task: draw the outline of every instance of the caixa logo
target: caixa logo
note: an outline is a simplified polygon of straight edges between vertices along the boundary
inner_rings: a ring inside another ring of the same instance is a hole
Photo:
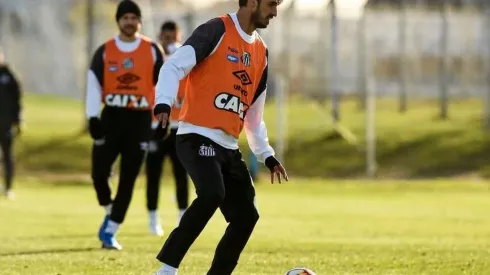
[[[243,120],[245,115],[245,113],[249,107],[249,106],[242,102],[241,102],[240,98],[234,95],[226,93],[220,93],[215,97],[214,104],[217,109],[228,111],[239,115],[240,119]]]
[[[109,94],[105,95],[104,100],[105,105],[113,107],[131,108],[142,109],[147,109],[151,106],[150,105],[146,97],[144,96],[139,95],[117,94]]]

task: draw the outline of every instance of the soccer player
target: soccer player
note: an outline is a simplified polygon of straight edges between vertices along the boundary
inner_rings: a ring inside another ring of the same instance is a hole
[[[176,104],[173,105],[169,123],[170,131],[169,135],[165,139],[151,140],[146,161],[147,189],[146,195],[147,201],[147,208],[149,212],[149,228],[151,233],[161,237],[164,233],[161,225],[157,213],[160,184],[160,179],[162,174],[164,158],[168,155],[172,163],[176,186],[176,198],[179,211],[178,216],[178,222],[188,206],[188,179],[187,174],[177,155],[175,147],[176,136],[178,125],[178,121],[179,112],[185,90],[185,83],[186,79],[183,79],[179,86],[179,91]],[[180,31],[177,24],[172,21],[167,21],[162,24],[159,36],[160,43],[166,55],[169,56],[175,52],[180,45]],[[151,128],[157,128],[158,122],[156,119]]]
[[[4,193],[7,198],[12,200],[15,199],[15,195],[12,190],[12,186],[14,173],[14,159],[12,151],[12,148],[14,136],[20,134],[21,130],[20,122],[21,106],[21,92],[19,83],[7,64],[4,61],[4,56],[3,51],[0,47],[0,143],[3,159],[4,185]]]
[[[180,29],[177,23],[171,20],[162,23],[160,30],[159,37],[159,41],[163,48],[166,57],[168,57],[175,52],[177,48],[181,46],[181,37],[182,37]]]
[[[272,184],[276,178],[281,182],[281,178],[288,179],[285,169],[274,156],[274,151],[269,145],[266,128],[263,117],[268,68],[268,49],[255,29],[267,27],[270,20],[276,16],[280,0],[239,0],[239,9],[237,13],[229,14],[215,18],[199,26],[190,37],[162,67],[157,85],[155,115],[161,123],[160,127],[165,127],[177,94],[180,80],[187,76],[188,80],[183,104],[179,118],[179,127],[176,139],[177,153],[196,188],[197,197],[183,215],[178,227],[172,231],[157,257],[163,264],[156,274],[177,274],[177,270],[187,251],[199,235],[215,212],[219,208],[229,224],[224,235],[218,245],[208,275],[224,275],[231,274],[237,265],[239,258],[251,235],[259,216],[256,206],[255,189],[248,170],[238,146],[239,135],[244,127],[251,150],[270,169]]]
[[[106,213],[98,235],[103,248],[121,250],[122,246],[117,242],[115,235],[123,222],[132,197],[135,181],[145,157],[151,133],[152,109],[154,105],[155,87],[158,77],[158,73],[163,61],[163,51],[159,45],[138,33],[141,26],[141,11],[136,3],[129,0],[120,2],[115,16],[119,29],[119,34],[110,39],[98,48],[93,57],[87,80],[86,114],[89,120],[89,131],[94,141],[92,156],[92,177],[99,204],[105,208]],[[120,175],[117,193],[113,201],[108,180],[110,176],[112,165],[120,154]],[[99,119],[99,113],[101,102],[105,105]]]

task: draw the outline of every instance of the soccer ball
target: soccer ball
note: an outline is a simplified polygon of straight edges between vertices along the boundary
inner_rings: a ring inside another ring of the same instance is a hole
[[[314,272],[307,268],[303,267],[299,268],[296,268],[292,269],[285,273],[285,275],[317,275]]]

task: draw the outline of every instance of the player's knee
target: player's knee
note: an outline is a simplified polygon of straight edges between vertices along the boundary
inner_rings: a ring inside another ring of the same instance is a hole
[[[221,189],[210,189],[198,193],[198,197],[202,200],[206,202],[207,204],[212,205],[217,207],[223,202],[225,195],[225,191]]]
[[[95,182],[106,182],[111,175],[110,171],[109,173],[101,171],[92,171],[91,176],[92,180]]]
[[[253,228],[259,220],[260,216],[256,208],[252,207],[248,209],[243,209],[239,216],[236,217],[236,222],[234,223],[238,223],[241,227],[246,228]]]
[[[100,174],[92,172],[91,175],[92,180],[95,181],[100,181],[102,178]]]
[[[184,173],[174,173],[175,177],[175,181],[176,181],[177,188],[185,188],[188,184],[187,179],[187,175]]]
[[[253,207],[253,208],[248,215],[248,217],[247,219],[249,223],[255,225],[258,221],[260,217],[259,213],[258,212],[257,208]]]
[[[183,177],[185,178],[176,178],[175,183],[176,181],[176,187],[179,193],[180,192],[188,192],[189,188],[189,183],[187,182],[187,178]]]

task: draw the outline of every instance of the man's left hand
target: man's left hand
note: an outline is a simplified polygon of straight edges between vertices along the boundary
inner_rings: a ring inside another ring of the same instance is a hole
[[[277,182],[282,183],[281,177],[287,181],[289,180],[288,176],[285,169],[281,164],[274,156],[270,156],[265,160],[265,164],[269,169],[271,173],[271,182],[273,185],[275,181],[275,177],[279,181]]]

